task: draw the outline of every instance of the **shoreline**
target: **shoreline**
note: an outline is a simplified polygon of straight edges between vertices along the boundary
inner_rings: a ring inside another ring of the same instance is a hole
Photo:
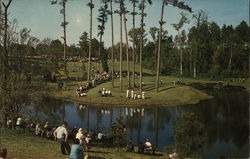
[[[60,100],[76,103],[83,104],[87,104],[95,106],[102,106],[123,107],[127,106],[132,107],[142,107],[140,106],[148,107],[154,105],[162,107],[185,105],[196,104],[203,100],[208,100],[214,98],[202,90],[210,90],[211,89],[216,90],[226,90],[245,91],[249,92],[249,87],[242,86],[234,83],[221,84],[215,81],[191,80],[187,78],[182,79],[184,83],[183,85],[174,85],[170,83],[176,78],[172,77],[163,76],[162,78],[165,83],[161,85],[158,93],[155,92],[154,87],[154,81],[153,77],[144,77],[145,83],[144,89],[146,92],[146,99],[130,99],[126,98],[126,93],[125,88],[122,92],[117,85],[114,89],[111,86],[111,82],[106,82],[96,86],[97,87],[92,88],[87,91],[87,96],[83,97],[76,97],[75,89],[77,85],[84,83],[80,81],[69,81],[65,83],[63,90],[58,90],[56,83],[46,83],[42,90],[38,90],[30,96],[39,98],[44,97],[48,97]],[[100,97],[98,92],[101,88],[105,88],[112,92],[112,97]],[[135,88],[134,91],[136,94],[139,92],[139,88]],[[126,80],[123,85],[126,87]]]
[[[184,105],[196,104],[203,100],[208,100],[213,98],[213,97],[201,91],[188,86],[183,87],[182,85],[182,87],[178,87],[175,89],[180,89],[180,90],[179,94],[184,93],[189,94],[194,94],[198,96],[192,97],[185,97],[181,96],[173,98],[169,97],[170,98],[164,98],[164,97],[160,100],[152,98],[148,99],[128,99],[124,97],[113,96],[113,97],[92,97],[87,95],[86,97],[76,97],[71,94],[70,96],[69,91],[62,91],[44,92],[36,93],[35,97],[37,98],[44,97],[48,97],[69,102],[98,106],[117,107],[126,107],[124,106],[131,107],[149,107],[153,105],[156,106],[162,107],[166,107]],[[65,97],[64,94],[69,94]],[[182,93],[181,91],[184,89]]]
[[[93,101],[95,102],[91,102],[88,100],[77,100],[61,98],[56,97],[52,96],[44,95],[44,97],[48,97],[53,98],[59,100],[63,100],[69,102],[81,104],[84,104],[93,106],[97,106],[99,107],[105,105],[105,107],[149,107],[153,105],[155,105],[161,107],[170,107],[186,105],[198,104],[200,102],[204,100],[208,100],[213,98],[214,97],[210,96],[206,98],[201,99],[193,101],[193,102],[186,103],[182,103],[160,102],[159,103],[155,102],[140,102],[134,103],[136,102],[119,103],[118,102],[116,103],[103,102],[99,102]]]

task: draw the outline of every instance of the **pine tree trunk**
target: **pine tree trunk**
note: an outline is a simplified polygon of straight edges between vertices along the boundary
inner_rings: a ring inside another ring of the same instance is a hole
[[[127,71],[128,86],[129,90],[131,88],[130,79],[130,72],[129,57],[129,51],[128,46],[129,48],[128,43],[128,38],[127,27],[126,22],[127,20],[125,16],[125,13],[123,13],[124,28],[125,32],[126,46],[126,57]]]
[[[122,6],[120,3],[120,89],[122,92]]]
[[[197,61],[198,50],[197,46],[198,47],[196,43],[196,49],[195,47],[196,51],[196,54],[194,58],[193,72],[193,77],[196,78],[196,71],[197,71],[196,67]]]
[[[183,73],[183,48],[181,46],[180,55],[180,74],[182,77]]]
[[[64,68],[65,74],[67,72],[66,67],[66,6],[65,8],[66,2],[63,2],[63,7],[64,13],[63,11],[64,25],[63,27],[64,31]]]
[[[92,11],[93,9],[91,5],[90,8],[90,31],[89,35],[90,33],[89,45],[89,49],[88,64],[88,82],[90,82],[91,78],[91,61],[92,47]],[[90,0],[90,4],[92,5],[92,0]]]
[[[189,63],[189,67],[190,75],[192,75],[192,48],[191,47],[190,52],[189,61],[190,59]]]
[[[5,58],[3,60],[5,64],[5,70],[7,69],[8,61],[8,53],[7,44],[7,40],[8,36],[7,38],[8,32],[8,8],[5,7],[4,16],[4,45],[3,43],[4,47],[3,45],[4,49],[4,56]]]
[[[133,65],[132,80],[132,87],[135,88],[135,0],[133,3]]]
[[[114,36],[113,21],[113,15],[112,4],[112,0],[110,0],[110,4],[111,16],[111,24],[112,38],[112,46],[111,51],[112,65],[112,70],[111,74],[112,78],[112,86],[114,89]]]
[[[158,55],[158,40],[156,40],[155,43],[155,48],[154,52],[155,56],[154,69],[156,73],[157,71],[157,65],[158,57],[157,59]]]
[[[162,32],[163,20],[164,8],[165,4],[164,3],[165,1],[163,0],[162,3],[161,15],[160,26],[159,34],[158,43],[158,50],[157,61],[157,65],[156,80],[156,92],[158,92],[159,84],[159,78],[160,68],[160,64],[161,48]]]
[[[9,65],[8,52],[7,44],[8,36],[8,9],[12,1],[13,0],[9,0],[8,4],[6,6],[4,2],[2,2],[2,3],[4,7],[4,38],[3,36],[4,40],[3,38],[4,42],[3,46],[4,52],[3,61],[4,65],[3,63],[4,69],[3,68],[4,72],[4,77],[5,81],[7,79],[8,71],[8,63]]]
[[[99,71],[100,71],[100,65],[101,65],[101,52],[102,52],[102,48],[103,48],[103,43],[102,43],[102,35],[100,35],[100,39],[99,39]],[[105,69],[103,68],[103,69]],[[104,71],[104,70],[103,71]]]
[[[233,47],[231,45],[230,52],[230,56],[228,64],[228,70],[231,70],[232,57],[233,53]]]
[[[194,65],[194,68],[193,73],[194,71],[193,77],[196,78],[196,65]]]
[[[141,30],[140,45],[140,60],[139,58],[140,62],[140,93],[142,93],[142,86],[143,88],[142,83],[142,62],[143,48],[144,44],[143,39],[144,41],[143,37],[144,25],[144,6],[145,0],[141,0],[141,6],[142,4],[141,8],[142,6],[141,13]]]

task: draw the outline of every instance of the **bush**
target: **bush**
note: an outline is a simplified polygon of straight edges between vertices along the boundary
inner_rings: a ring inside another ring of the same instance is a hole
[[[122,116],[118,116],[116,119],[116,123],[114,123],[110,129],[110,133],[109,136],[111,139],[112,140],[112,144],[116,146],[125,146],[127,142],[126,137],[127,137],[125,125],[122,121]]]

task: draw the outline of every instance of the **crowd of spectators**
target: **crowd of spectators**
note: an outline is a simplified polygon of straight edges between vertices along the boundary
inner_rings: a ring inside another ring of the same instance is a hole
[[[82,84],[78,85],[76,89],[76,93],[77,97],[83,97],[87,95],[87,90],[91,89],[92,88],[96,87],[96,86],[111,80],[111,75],[110,75],[106,72],[101,72],[103,73],[99,73],[95,74],[93,79],[89,81],[84,85]],[[107,92],[103,93],[106,95],[107,94],[111,94],[111,92],[109,92],[105,93]]]

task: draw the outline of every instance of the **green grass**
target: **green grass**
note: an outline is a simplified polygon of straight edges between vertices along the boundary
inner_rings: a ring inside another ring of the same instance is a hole
[[[84,71],[86,71],[88,67],[88,63],[72,62],[68,62],[67,64],[67,68],[69,72],[68,76],[74,78],[79,79],[83,78],[84,74]],[[198,82],[202,83],[206,83],[219,82],[217,81],[212,79],[204,78],[195,78],[195,79],[191,77],[181,77],[165,76],[161,76],[161,79],[171,80],[172,81],[178,79],[176,78],[180,78],[183,82],[187,83]],[[250,79],[248,78],[244,81],[246,82],[239,81],[240,78],[225,78],[227,79],[223,79],[224,84],[227,84],[240,86],[244,87],[248,89],[250,88]],[[155,75],[155,72],[152,70],[143,68],[143,73],[147,76],[151,76]],[[119,72],[119,62],[115,62],[114,64],[115,72]],[[123,61],[122,66],[123,66],[121,70],[126,71],[126,61]],[[94,67],[97,69],[99,68],[99,64],[97,63],[92,63],[92,67]],[[139,64],[136,64],[135,70],[139,75]],[[133,63],[131,61],[130,63],[130,71],[132,72],[133,67]],[[111,71],[111,61],[108,62],[109,68]],[[85,66],[85,70],[82,69],[83,67],[82,68],[83,64]],[[78,71],[73,72],[71,71],[74,69]],[[100,68],[102,71],[102,66]]]
[[[8,158],[28,159],[37,158],[37,159],[42,158],[50,159],[53,158],[65,158],[64,156],[60,155],[59,147],[57,143],[49,140],[41,139],[42,138],[35,137],[29,134],[23,134],[22,132],[13,130],[1,129],[0,140],[0,146],[6,148],[7,148],[8,154]]]
[[[18,159],[63,159],[68,158],[68,156],[62,155],[60,153],[59,146],[60,146],[57,142],[34,136],[34,135],[28,133],[24,133],[16,130],[11,130],[3,128],[0,128],[0,147],[3,148],[7,148],[8,153],[7,154],[7,158]],[[115,148],[95,147],[91,147],[90,151],[88,152],[89,156],[104,159],[102,158],[113,159],[163,159],[167,157],[167,154],[163,153],[159,153],[163,156],[140,155],[135,153],[130,153],[126,152],[125,148]]]
[[[155,76],[148,76],[143,78],[145,84],[144,91],[146,91],[146,95],[147,99],[144,100],[140,99],[135,100],[126,98],[127,79],[123,77],[123,91],[120,90],[119,85],[119,79],[115,79],[115,88],[112,89],[111,82],[107,82],[100,85],[98,85],[94,88],[88,90],[86,97],[76,97],[75,90],[77,85],[81,84],[85,84],[87,82],[70,81],[66,82],[65,90],[57,90],[56,87],[57,85],[54,83],[49,83],[46,89],[42,91],[36,92],[35,95],[38,96],[45,95],[60,99],[77,102],[97,104],[114,105],[147,105],[158,104],[166,106],[169,106],[185,104],[193,104],[198,102],[203,99],[208,99],[212,97],[203,92],[188,86],[174,86],[170,83],[177,78],[171,77],[164,77],[160,78],[165,82],[161,85],[158,93],[155,92]],[[111,91],[114,97],[99,97],[98,91],[103,87]],[[139,88],[134,89],[135,93],[139,93]],[[139,79],[136,79],[137,84]]]
[[[148,69],[143,69],[144,74],[143,79],[145,85],[143,88],[146,92],[148,99],[144,100],[133,100],[125,98],[125,92],[127,89],[127,78],[123,78],[123,92],[119,88],[119,79],[115,79],[115,88],[111,88],[111,82],[107,82],[89,90],[86,97],[77,98],[75,92],[76,86],[80,84],[86,84],[86,78],[87,74],[86,72],[88,65],[87,63],[73,62],[68,62],[67,65],[68,74],[68,78],[66,80],[66,76],[63,76],[64,82],[64,90],[57,90],[57,83],[45,83],[45,86],[41,87],[45,89],[32,91],[35,96],[39,96],[46,95],[51,97],[65,100],[69,101],[87,103],[97,104],[114,105],[146,105],[159,104],[167,106],[174,105],[190,104],[194,104],[204,99],[212,98],[201,91],[200,91],[188,86],[173,86],[171,82],[180,78],[183,82],[187,84],[195,82],[202,83],[208,83],[219,82],[214,80],[206,79],[198,79],[183,77],[161,76],[160,79],[164,81],[164,84],[160,86],[160,92],[155,94],[155,76],[153,76],[153,71]],[[249,90],[250,87],[248,78],[245,82],[240,82],[236,79],[233,83],[230,78],[223,81],[224,84],[237,85],[245,87]],[[103,87],[112,91],[113,97],[99,97],[97,92]],[[119,62],[115,62],[115,72],[119,71]],[[98,70],[99,64],[97,63],[92,63],[92,67]],[[126,71],[126,63],[124,60],[123,65],[123,71]],[[139,73],[139,66],[140,65],[136,64],[136,72]],[[136,84],[139,85],[139,79],[136,79]],[[111,70],[111,61],[109,61],[109,67]],[[132,71],[132,63],[130,63],[130,68]],[[136,89],[135,88],[136,93],[140,92]],[[42,76],[38,77],[41,80]],[[34,83],[35,86],[38,83]],[[62,70],[62,74],[64,74]]]
[[[74,78],[79,78],[77,79],[83,78],[84,72],[87,72],[88,67],[88,63],[74,62],[67,62],[67,71],[69,72],[68,76]],[[91,63],[91,67],[95,69],[95,70],[99,70],[99,67],[102,72],[102,65],[99,66],[99,63],[93,62]],[[153,75],[153,71],[149,69],[145,69],[144,67],[143,72],[143,73],[149,75]],[[114,64],[115,72],[119,72],[119,66],[120,66],[119,62],[115,62]],[[126,61],[123,61],[122,64],[122,71],[125,72],[126,70]],[[136,64],[135,71],[135,72],[139,73],[139,64]],[[108,61],[109,68],[110,72],[112,68],[112,64],[111,61]],[[133,64],[131,61],[130,64],[130,71],[131,73],[133,68]],[[85,69],[82,68],[84,67]],[[74,73],[73,71],[74,69]]]

